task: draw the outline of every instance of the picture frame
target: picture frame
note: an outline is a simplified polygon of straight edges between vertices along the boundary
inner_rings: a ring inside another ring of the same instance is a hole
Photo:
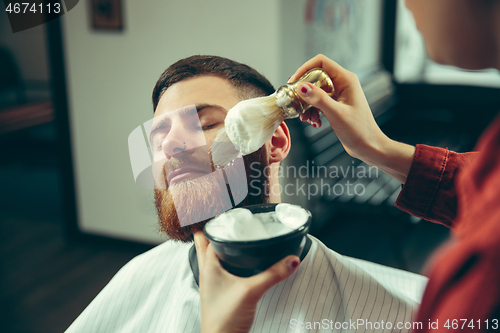
[[[123,20],[123,7],[122,0],[91,0],[90,2],[91,10],[90,8],[92,25],[93,29],[98,30],[104,30],[121,31],[124,29]]]

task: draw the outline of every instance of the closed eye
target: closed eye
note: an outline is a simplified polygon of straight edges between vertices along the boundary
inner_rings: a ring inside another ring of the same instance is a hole
[[[200,128],[204,131],[207,130],[208,130],[214,127],[215,127],[216,124],[211,124],[213,125],[204,126]]]

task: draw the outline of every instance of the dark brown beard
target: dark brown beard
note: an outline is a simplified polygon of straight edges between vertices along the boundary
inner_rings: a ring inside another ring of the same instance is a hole
[[[168,189],[154,189],[155,204],[159,220],[160,232],[165,234],[171,239],[187,243],[192,242],[194,232],[201,231],[209,219],[202,220],[204,216],[214,216],[216,212],[227,210],[227,201],[222,199],[221,193],[228,190],[231,198],[239,197],[237,193],[232,193],[230,187],[226,185],[209,178],[204,177],[175,183]],[[269,202],[269,189],[267,161],[265,150],[262,148],[253,153],[243,157],[246,171],[248,195],[235,207],[240,207]],[[171,162],[167,162],[164,168],[164,178],[169,169],[173,170],[185,164],[205,164],[197,161],[191,155]],[[227,178],[237,177],[238,170],[227,166],[225,170]],[[179,215],[186,219],[199,222],[182,226],[179,219]],[[248,189],[250,182],[252,182],[252,189],[260,188],[261,192]]]

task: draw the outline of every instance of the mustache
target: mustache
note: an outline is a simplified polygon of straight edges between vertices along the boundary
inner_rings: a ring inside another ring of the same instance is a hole
[[[215,167],[213,163],[210,155],[209,150],[207,145],[191,149],[173,156],[163,164],[163,178],[168,189],[167,178],[169,173],[182,168],[186,168],[198,170],[208,173],[215,171]]]

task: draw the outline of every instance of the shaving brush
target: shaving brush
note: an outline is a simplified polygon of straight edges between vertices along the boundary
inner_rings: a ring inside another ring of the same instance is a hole
[[[260,97],[242,101],[229,110],[225,120],[225,127],[219,131],[210,148],[214,165],[220,167],[228,164],[241,154],[247,155],[259,149],[264,143],[270,139],[280,124],[286,119],[296,118],[312,106],[300,98],[296,91],[299,84],[307,82],[317,86],[326,92],[329,96],[333,96],[334,92],[333,84],[327,73],[321,69],[317,68],[309,71],[296,81],[289,83],[278,88],[277,92],[265,97]]]

